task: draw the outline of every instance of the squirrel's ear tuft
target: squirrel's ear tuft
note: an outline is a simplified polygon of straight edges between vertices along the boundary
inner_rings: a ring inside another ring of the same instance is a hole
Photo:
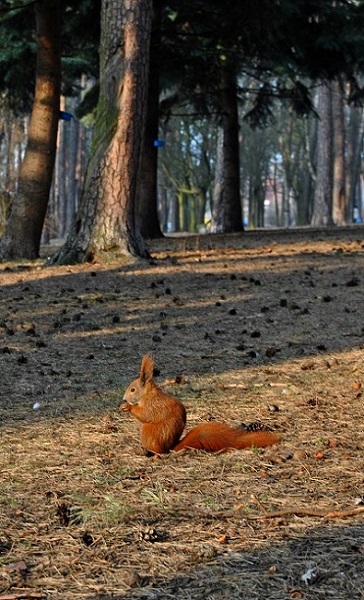
[[[144,386],[147,382],[152,380],[153,376],[154,366],[154,362],[151,356],[149,355],[145,355],[142,360],[140,374],[140,380],[142,385]]]

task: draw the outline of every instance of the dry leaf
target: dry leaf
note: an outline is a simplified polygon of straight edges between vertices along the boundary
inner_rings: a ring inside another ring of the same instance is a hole
[[[307,458],[307,454],[305,450],[300,449],[296,449],[293,454],[293,458],[296,460],[304,460]]]
[[[298,599],[303,597],[303,595],[301,591],[297,589],[291,589],[293,590],[289,590],[290,596],[294,599]]]
[[[17,562],[9,563],[3,566],[3,568],[6,572],[10,573],[14,573],[23,574],[26,572],[28,567],[24,561],[19,561]]]
[[[218,542],[222,544],[224,544],[228,542],[228,538],[227,534],[223,534],[225,535],[220,536],[220,538],[218,538]]]
[[[304,370],[312,370],[316,368],[316,365],[314,361],[312,360],[307,360],[306,362],[301,365],[301,369]]]
[[[322,451],[318,451],[315,455],[315,459],[317,460],[321,460],[325,458],[325,452],[321,450]]]

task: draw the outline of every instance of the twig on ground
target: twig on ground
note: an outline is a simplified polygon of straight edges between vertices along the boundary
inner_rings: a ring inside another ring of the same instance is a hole
[[[324,518],[341,518],[354,516],[364,513],[364,507],[359,507],[359,508],[344,510],[320,511],[301,508],[295,508],[275,511],[261,515],[245,516],[246,519],[251,520],[259,520],[289,516],[308,516]],[[245,505],[241,504],[236,507],[236,511],[242,509]]]
[[[40,592],[28,592],[24,591],[26,592],[21,592],[2,595],[0,595],[0,600],[37,600],[45,598],[45,594]]]

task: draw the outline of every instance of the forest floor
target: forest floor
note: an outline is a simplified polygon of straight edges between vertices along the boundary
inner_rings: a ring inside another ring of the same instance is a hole
[[[247,600],[353,600],[364,599],[364,431],[363,408],[364,364],[364,228],[357,226],[344,229],[249,232],[242,235],[169,238],[151,243],[152,262],[134,262],[110,257],[108,262],[66,267],[45,267],[43,262],[0,263],[0,598],[36,598],[76,600],[140,599]],[[160,373],[156,383],[185,403],[189,427],[212,418],[237,424],[259,421],[283,435],[282,443],[269,449],[236,451],[214,455],[193,451],[150,459],[140,450],[137,421],[119,409],[125,387],[137,376],[143,354],[152,353]],[[278,515],[261,518],[275,510]]]

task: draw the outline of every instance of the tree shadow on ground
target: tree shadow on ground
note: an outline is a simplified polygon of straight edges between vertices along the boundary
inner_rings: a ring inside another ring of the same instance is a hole
[[[294,598],[303,598],[307,600],[318,600],[322,598],[335,598],[335,600],[358,600],[363,597],[364,585],[364,528],[362,524],[337,524],[329,523],[312,525],[303,533],[301,524],[293,517],[297,521],[292,526],[292,536],[288,535],[279,542],[269,542],[269,537],[280,524],[266,522],[267,532],[267,540],[259,548],[232,552],[218,550],[218,556],[202,565],[193,565],[179,569],[168,578],[163,580],[137,571],[131,573],[131,582],[135,587],[121,594],[89,596],[90,600],[116,600],[138,598],[156,600],[175,597],[180,599],[211,600],[219,600],[231,598],[245,600],[288,600]],[[196,563],[203,562],[205,556],[214,552],[216,548],[207,544],[194,555]]]
[[[281,235],[272,247],[262,234],[237,238],[224,237],[225,246],[211,249],[158,252],[159,260],[118,266],[96,265],[44,269],[24,265],[4,267],[0,292],[1,317],[0,321],[3,394],[1,420],[13,419],[19,407],[18,418],[33,418],[28,404],[51,397],[58,406],[55,416],[61,414],[62,398],[66,403],[65,412],[75,412],[75,397],[90,393],[101,394],[110,392],[113,403],[116,390],[125,387],[138,372],[141,356],[147,352],[153,354],[164,378],[172,378],[176,372],[196,377],[224,374],[253,367],[262,367],[315,356],[327,357],[361,346],[364,340],[364,324],[361,307],[364,279],[364,255],[361,241],[348,241],[339,236],[319,243],[312,233],[302,247],[292,234],[287,241]],[[163,240],[161,244],[175,247],[182,241]],[[240,248],[230,245],[240,239]],[[27,411],[20,410],[25,401],[28,405]],[[254,244],[260,244],[258,254]]]

